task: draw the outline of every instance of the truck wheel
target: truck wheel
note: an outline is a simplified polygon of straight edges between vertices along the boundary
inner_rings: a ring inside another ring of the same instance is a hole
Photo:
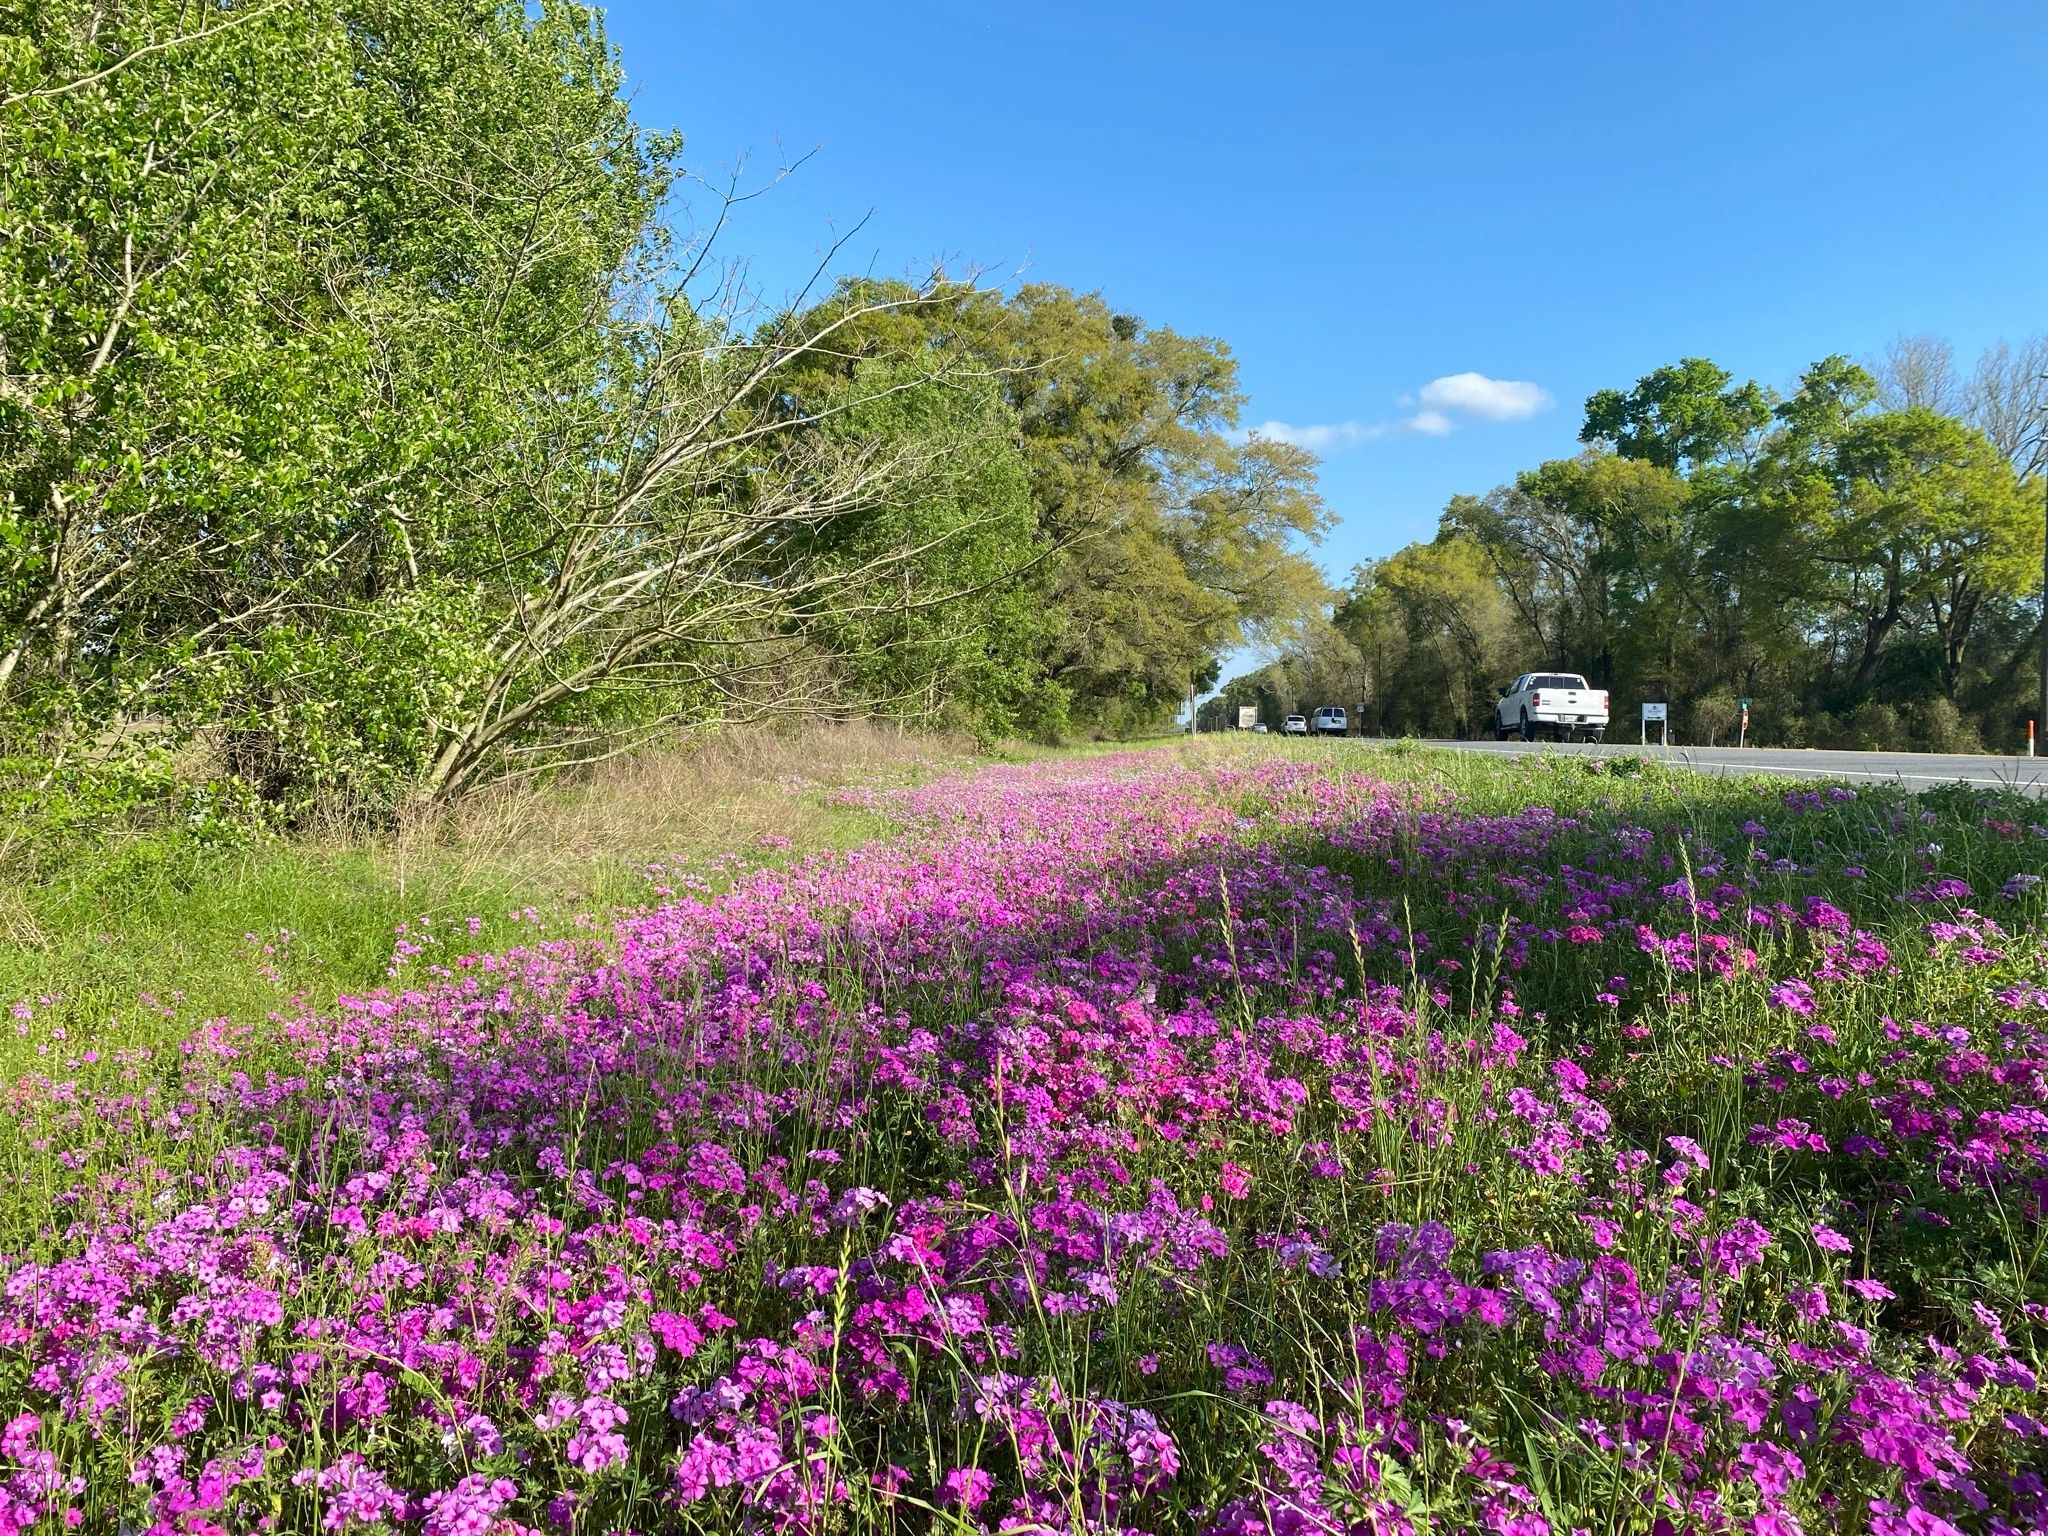
[[[1599,744],[1603,741],[1604,735],[1604,731],[1600,730],[1594,730],[1588,734],[1588,740],[1594,744]]]
[[[1534,729],[1525,709],[1520,716],[1519,731],[1520,739],[1525,742],[1534,741]]]

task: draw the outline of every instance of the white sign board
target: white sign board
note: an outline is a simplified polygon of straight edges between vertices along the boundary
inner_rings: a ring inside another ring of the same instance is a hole
[[[1257,724],[1258,710],[1256,706],[1240,706],[1238,713],[1238,730],[1250,730]]]
[[[1668,704],[1664,702],[1646,702],[1641,705],[1641,716],[1640,739],[1647,745],[1649,723],[1660,724],[1661,745],[1669,746]]]

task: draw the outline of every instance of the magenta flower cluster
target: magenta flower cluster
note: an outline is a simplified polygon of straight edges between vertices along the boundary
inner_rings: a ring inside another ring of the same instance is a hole
[[[1219,1536],[1611,1533],[2048,1533],[2047,1287],[2039,1237],[2048,1185],[2048,996],[2040,935],[2042,836],[1958,799],[1933,814],[1886,796],[1812,790],[1693,817],[1618,783],[1574,791],[1578,809],[1485,804],[1275,757],[1189,767],[1141,756],[990,771],[883,798],[902,836],[662,900],[603,937],[466,956],[412,931],[388,989],[321,1013],[198,1026],[177,1051],[92,1058],[70,1040],[0,1105],[43,1180],[10,1193],[0,1247],[0,1530],[420,1532],[427,1536],[674,1530],[1210,1533]]]

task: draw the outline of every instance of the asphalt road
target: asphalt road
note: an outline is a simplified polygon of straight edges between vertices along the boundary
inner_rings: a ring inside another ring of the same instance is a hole
[[[1601,756],[1646,755],[1720,776],[1759,774],[1805,779],[1895,783],[1914,791],[1958,782],[1989,787],[2015,788],[2038,799],[2048,794],[2048,760],[2023,757],[1747,748],[1660,747],[1613,741],[1597,744],[1502,741],[1438,741],[1428,745],[1481,753],[1516,755],[1544,752]]]

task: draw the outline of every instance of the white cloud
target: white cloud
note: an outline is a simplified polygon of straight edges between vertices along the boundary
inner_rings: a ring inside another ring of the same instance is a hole
[[[1550,392],[1531,382],[1492,379],[1475,371],[1442,376],[1422,387],[1417,396],[1425,406],[1491,421],[1514,421],[1526,419],[1555,403]]]
[[[1259,424],[1242,435],[1301,447],[1317,453],[1326,453],[1334,449],[1354,446],[1387,434],[1384,424],[1368,425],[1354,421],[1297,425],[1275,420]]]
[[[1354,420],[1300,425],[1271,420],[1234,436],[1239,442],[1254,437],[1292,444],[1323,455],[1383,439],[1412,435],[1440,438],[1453,432],[1462,418],[1501,423],[1526,419],[1554,404],[1554,397],[1539,385],[1521,381],[1496,380],[1474,371],[1438,377],[1414,393],[1398,396],[1396,403],[1406,414],[1388,420],[1368,422]]]
[[[1353,420],[1331,423],[1297,425],[1275,420],[1262,423],[1239,436],[1239,440],[1254,437],[1296,445],[1320,454],[1361,445],[1367,442],[1408,434],[1440,436],[1452,431],[1454,423],[1437,410],[1424,410],[1394,420],[1368,423]]]

